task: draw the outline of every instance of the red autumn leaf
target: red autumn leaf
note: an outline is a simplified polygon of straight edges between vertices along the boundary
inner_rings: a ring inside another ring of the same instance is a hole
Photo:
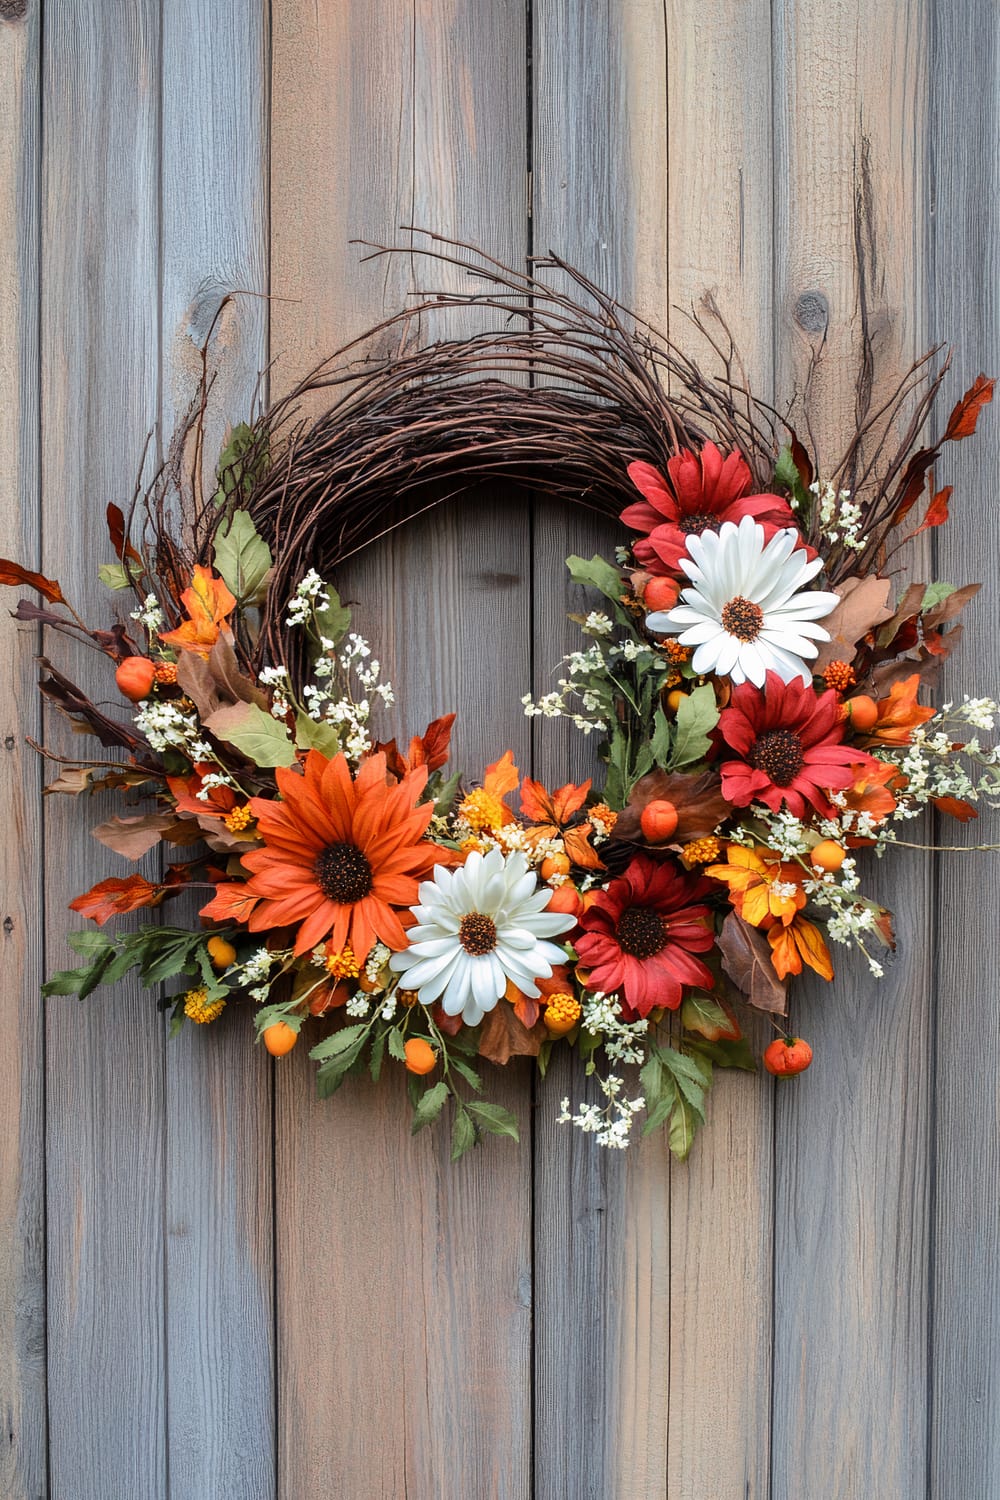
[[[437,770],[447,762],[449,756],[451,732],[456,716],[453,712],[435,719],[427,728],[423,736],[414,736],[411,741],[406,761],[410,770],[426,764],[429,772]]]
[[[250,894],[245,883],[223,883],[217,886],[215,895],[200,911],[199,916],[218,922],[230,921],[245,924],[258,902],[258,898]]]
[[[434,1008],[432,1013],[435,1023],[439,1030],[452,1037],[457,1036],[461,1030],[464,1023],[461,1015],[451,1016],[445,1013],[439,1002]]]
[[[791,455],[803,486],[807,490],[814,478],[813,466],[807,451],[793,430],[789,429]]]
[[[913,534],[913,536],[919,535],[924,531],[944,524],[949,518],[949,501],[953,490],[953,486],[947,486],[934,495],[921,524]]]
[[[978,811],[967,801],[950,796],[943,796],[932,799],[935,807],[940,811],[949,815],[964,823],[978,817]]]
[[[69,903],[69,908],[93,920],[99,925],[103,925],[114,916],[141,908],[155,906],[163,897],[165,888],[151,883],[138,873],[125,878],[113,878],[105,879]]]
[[[11,586],[25,585],[35,589],[51,603],[66,603],[59,583],[44,577],[41,573],[33,572],[10,560],[0,559],[0,584]]]
[[[122,561],[126,558],[142,567],[142,559],[136,550],[126,539],[124,515],[119,507],[111,503],[107,506],[106,517],[110,539],[117,557]]]
[[[916,503],[923,491],[927,472],[931,467],[937,454],[937,449],[920,449],[910,458],[896,492],[896,508],[893,515],[892,525],[897,526],[902,522]]]
[[[995,381],[981,373],[956,405],[951,414],[943,440],[960,440],[974,433],[982,407],[992,401]]]

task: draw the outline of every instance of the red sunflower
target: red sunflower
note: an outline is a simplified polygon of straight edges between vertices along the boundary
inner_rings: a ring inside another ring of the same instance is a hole
[[[721,763],[722,793],[731,805],[742,808],[757,800],[776,812],[784,805],[800,819],[809,805],[824,817],[833,814],[828,792],[848,789],[863,776],[876,774],[878,767],[862,750],[842,743],[845,729],[836,692],[830,689],[820,694],[797,678],[787,684],[775,673],[767,672],[763,692],[748,681],[734,688],[728,707],[721,714],[718,727],[721,738],[739,758]]]
[[[245,888],[249,896],[260,898],[247,920],[251,932],[300,924],[295,943],[295,954],[303,954],[329,938],[335,951],[350,945],[356,960],[362,964],[377,938],[396,950],[407,947],[407,938],[397,910],[416,903],[418,884],[447,853],[424,839],[434,805],[418,802],[427,781],[426,766],[406,774],[396,784],[386,785],[386,755],[374,754],[363,762],[354,780],[344,754],[328,759],[315,749],[307,755],[303,773],[281,767],[275,773],[281,801],[253,798],[250,805],[265,847],[243,855],[242,863],[254,873]]]
[[[581,932],[573,942],[582,965],[588,972],[587,988],[609,994],[617,992],[621,997],[626,1020],[647,1016],[655,1006],[675,1009],[680,1005],[684,985],[713,986],[713,975],[696,954],[709,951],[714,946],[714,931],[709,906],[700,903],[713,887],[702,877],[691,878],[670,862],[657,862],[645,856],[636,856],[621,875],[595,894],[592,904],[580,915]]]
[[[751,516],[763,526],[767,541],[781,528],[797,525],[787,501],[774,493],[752,494],[752,471],[738,450],[724,457],[714,444],[707,441],[699,454],[684,449],[668,461],[666,478],[648,462],[634,462],[627,467],[630,479],[645,498],[627,507],[620,517],[625,525],[648,535],[635,543],[633,550],[638,561],[652,574],[678,574],[680,558],[685,554],[688,536],[710,530],[717,531],[726,520],[738,523],[743,516]]]

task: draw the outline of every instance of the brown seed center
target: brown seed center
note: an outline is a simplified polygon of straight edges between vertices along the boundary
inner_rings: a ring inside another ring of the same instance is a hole
[[[800,737],[789,729],[780,729],[765,733],[756,740],[750,755],[750,763],[755,769],[764,770],[774,785],[784,787],[790,785],[804,765],[804,757]]]
[[[761,608],[755,603],[742,596],[737,596],[728,602],[721,611],[721,622],[725,630],[742,642],[749,643],[756,639],[762,629],[764,617]]]
[[[491,917],[483,914],[474,912],[463,917],[459,929],[459,939],[466,952],[474,956],[484,956],[495,949],[497,938],[497,929]]]
[[[706,530],[714,530],[718,528],[719,522],[719,517],[711,513],[698,513],[682,517],[678,523],[679,529],[686,534],[700,535]]]
[[[314,872],[317,884],[328,898],[342,904],[352,904],[360,900],[370,892],[372,887],[372,872],[370,864],[362,850],[355,845],[347,843],[337,843],[326,846],[317,856],[314,866]]]
[[[641,959],[653,956],[663,948],[667,940],[667,924],[661,915],[653,909],[634,905],[624,910],[618,921],[616,932],[618,943],[625,953]]]

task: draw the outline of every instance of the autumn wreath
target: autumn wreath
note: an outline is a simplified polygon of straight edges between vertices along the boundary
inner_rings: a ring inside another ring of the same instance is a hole
[[[7,561],[0,578],[40,592],[45,606],[21,599],[16,617],[88,639],[106,659],[129,711],[108,714],[43,657],[41,692],[103,747],[100,758],[63,763],[51,792],[119,791],[134,808],[94,829],[107,848],[134,862],[162,843],[172,855],[158,875],[110,875],[70,904],[98,927],[71,935],[82,966],[50,978],[45,993],[85,995],[135,969],[179,1025],[211,1023],[233,1001],[247,1002],[267,1051],[287,1054],[305,1030],[323,1095],[358,1073],[405,1068],[418,1130],[452,1101],[454,1157],[488,1132],[517,1135],[513,1116],[485,1099],[478,1062],[531,1054],[543,1071],[557,1042],[576,1048],[600,1083],[595,1103],[563,1103],[561,1115],[607,1146],[623,1146],[640,1111],[647,1130],[666,1123],[673,1152],[686,1156],[716,1067],[755,1068],[742,1020],[747,1005],[777,1018],[763,1061],[773,1074],[801,1071],[812,1055],[785,1022],[788,979],[808,969],[831,981],[830,942],[856,946],[877,976],[894,942],[889,912],[862,892],[860,854],[884,855],[929,804],[964,821],[1000,794],[999,754],[979,742],[999,710],[985,698],[932,708],[918,694],[957,637],[951,625],[976,588],[894,581],[900,542],[947,520],[950,491],[930,481],[941,445],[970,436],[993,384],[981,375],[955,407],[938,441],[923,436],[948,363],[919,360],[876,405],[863,381],[856,429],[838,460],[822,465],[782,415],[748,390],[723,322],[709,303],[694,320],[720,361],[713,376],[576,272],[552,259],[521,275],[471,251],[433,241],[427,252],[476,279],[470,292],[439,293],[372,331],[227,440],[208,491],[202,491],[209,374],[153,485],[107,516],[115,559],[99,567],[103,583],[131,601],[105,630],[88,629],[52,580]],[[393,691],[333,585],[344,558],[412,514],[492,476],[619,517],[629,535],[612,560],[569,558],[571,575],[594,596],[552,692],[522,700],[531,717],[567,716],[598,744],[602,783],[543,787],[501,752],[475,784],[448,770],[451,713],[401,747],[377,729]],[[432,342],[413,337],[423,311],[445,316],[474,302],[487,313],[482,334]],[[160,906],[184,891],[197,896],[198,920],[108,933],[117,914]],[[320,393],[324,414],[306,422],[301,404]]]

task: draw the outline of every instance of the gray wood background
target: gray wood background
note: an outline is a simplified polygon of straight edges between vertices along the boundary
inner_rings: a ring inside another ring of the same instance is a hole
[[[94,808],[40,800],[41,770],[24,734],[66,743],[36,705],[33,630],[3,619],[3,1043],[0,1053],[0,1496],[60,1500],[439,1500],[992,1500],[1000,1494],[997,866],[915,855],[881,877],[899,916],[902,955],[881,986],[844,962],[835,990],[802,994],[795,1020],[817,1049],[814,1069],[794,1086],[724,1079],[713,1096],[710,1127],[683,1168],[655,1141],[613,1160],[554,1122],[559,1096],[582,1086],[568,1064],[534,1093],[527,1070],[509,1069],[496,1090],[522,1121],[524,1148],[497,1142],[452,1169],[444,1134],[410,1142],[398,1082],[317,1104],[305,1057],[270,1064],[239,1015],[170,1043],[151,1001],[134,990],[39,1004],[39,979],[66,959],[67,900],[110,868],[85,831]],[[106,502],[128,496],[146,432],[165,432],[187,398],[205,330],[226,291],[245,292],[223,316],[218,423],[245,415],[258,369],[273,357],[275,390],[423,282],[417,263],[361,267],[351,237],[393,238],[405,222],[463,236],[512,261],[552,248],[581,265],[679,339],[688,339],[683,309],[714,288],[762,390],[788,391],[823,338],[824,442],[849,428],[859,319],[854,240],[859,204],[875,230],[869,305],[887,351],[902,361],[939,337],[959,346],[949,396],[1000,359],[998,308],[998,14],[992,0],[272,0],[16,0],[0,0],[0,507],[3,550],[35,561],[94,613]],[[350,582],[399,694],[399,729],[460,706],[458,762],[476,768],[508,744],[543,777],[586,771],[580,747],[550,731],[532,738],[517,702],[533,678],[537,688],[568,641],[563,556],[609,542],[577,516],[490,493],[418,525],[361,561]],[[938,544],[938,575],[987,582],[945,691],[997,691],[997,445],[994,421],[948,462],[957,519]],[[84,675],[94,667],[60,644],[60,661]]]

